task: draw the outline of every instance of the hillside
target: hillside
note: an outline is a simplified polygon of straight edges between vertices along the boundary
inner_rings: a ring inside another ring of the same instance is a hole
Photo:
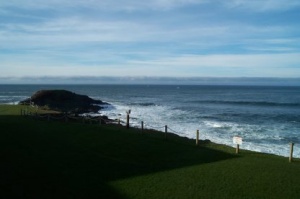
[[[167,140],[163,139],[165,134],[148,130],[128,129],[121,126],[75,123],[39,121],[29,117],[22,117],[18,115],[21,106],[14,106],[0,105],[0,155],[1,159],[0,164],[0,198],[124,198],[153,198],[157,199],[174,198],[220,198],[224,199],[243,198],[300,198],[300,164],[299,160],[289,163],[288,158],[242,150],[237,156],[233,148],[210,143],[196,147],[195,140],[169,135]]]

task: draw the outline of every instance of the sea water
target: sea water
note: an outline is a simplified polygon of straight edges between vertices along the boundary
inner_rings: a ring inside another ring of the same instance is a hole
[[[125,122],[126,111],[131,110],[130,119],[131,126],[140,127],[143,120],[145,128],[149,128],[164,131],[165,125],[168,125],[168,132],[172,132],[184,137],[195,138],[197,129],[200,131],[200,139],[208,139],[217,143],[233,146],[232,140],[233,136],[240,136],[244,139],[241,148],[255,151],[275,154],[283,156],[289,156],[289,142],[295,142],[294,156],[300,158],[300,87],[282,87],[250,86],[188,86],[166,85],[0,85],[0,103],[9,104],[15,104],[24,99],[31,96],[35,92],[42,89],[64,89],[68,90],[110,103],[110,106],[106,106],[99,114],[106,115],[113,119],[119,119]]]

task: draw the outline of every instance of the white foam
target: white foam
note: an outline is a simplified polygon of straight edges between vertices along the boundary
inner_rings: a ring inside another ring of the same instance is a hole
[[[164,126],[168,124],[168,132],[172,132],[184,137],[195,139],[197,129],[200,129],[200,140],[208,139],[214,142],[230,146],[235,147],[232,142],[232,137],[236,135],[242,136],[244,140],[241,149],[274,154],[287,157],[289,154],[289,143],[284,143],[284,137],[280,133],[280,129],[276,131],[276,126],[272,129],[266,129],[266,127],[258,125],[243,124],[228,122],[224,122],[209,120],[205,120],[187,119],[185,118],[190,117],[189,113],[185,111],[174,109],[172,107],[155,105],[151,106],[141,106],[132,104],[130,105],[125,105],[121,103],[116,103],[112,106],[109,106],[101,111],[102,115],[106,115],[110,118],[115,119],[121,118],[120,119],[124,124],[126,120],[126,111],[131,110],[130,121],[131,126],[140,128],[142,120],[144,123],[144,127],[154,129],[161,131],[164,131]],[[300,157],[300,149],[294,147],[294,157]],[[272,134],[267,132],[272,131]]]

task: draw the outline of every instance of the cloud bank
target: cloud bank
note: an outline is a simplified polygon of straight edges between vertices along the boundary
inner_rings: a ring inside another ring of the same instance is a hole
[[[146,1],[128,0],[104,1],[90,0],[86,1],[78,0],[55,0],[43,2],[36,0],[24,0],[21,4],[18,0],[2,1],[0,7],[0,67],[1,71],[0,78],[13,77],[44,76],[123,76],[206,77],[267,77],[296,78],[300,76],[300,21],[300,2],[296,0],[270,0],[262,1],[230,0],[226,1],[216,0],[162,0]]]

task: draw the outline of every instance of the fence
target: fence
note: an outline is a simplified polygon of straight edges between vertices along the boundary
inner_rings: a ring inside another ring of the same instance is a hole
[[[115,123],[118,121],[106,119],[106,117],[98,116],[100,117],[95,117],[95,118],[87,116],[77,116],[69,114],[48,114],[50,113],[44,114],[39,114],[36,112],[34,113],[30,111],[21,109],[21,116],[34,117],[32,118],[43,120],[51,121],[55,121],[70,122],[68,121],[76,122],[80,122],[90,124],[108,124]]]
[[[37,112],[33,113],[27,110],[22,110],[21,108],[21,116],[31,116],[35,118],[36,119],[44,119],[48,121],[54,120],[55,121],[60,121],[67,122],[72,121],[85,123],[90,124],[100,124],[98,125],[107,124],[116,124],[121,125],[121,123],[125,124],[125,122],[120,121],[120,118],[116,120],[112,120],[105,117],[101,116],[94,118],[87,116],[80,116],[78,117],[66,114],[38,114]],[[144,123],[144,121],[141,121],[141,129],[142,133],[145,129],[158,131],[160,132],[164,132],[164,137],[166,141],[168,138],[168,134],[174,133],[172,134],[180,135],[180,133],[172,129],[166,125],[162,126],[154,126],[147,124]],[[290,145],[289,162],[293,162],[293,155],[294,147],[295,143],[291,142]],[[196,130],[195,143],[198,147],[200,138],[199,137],[199,130]],[[126,119],[126,128],[130,128],[130,118],[128,113]],[[236,147],[236,152],[238,155],[239,151],[239,144],[237,144]],[[135,126],[135,128],[140,128],[136,126]],[[53,116],[56,115],[57,117]]]

